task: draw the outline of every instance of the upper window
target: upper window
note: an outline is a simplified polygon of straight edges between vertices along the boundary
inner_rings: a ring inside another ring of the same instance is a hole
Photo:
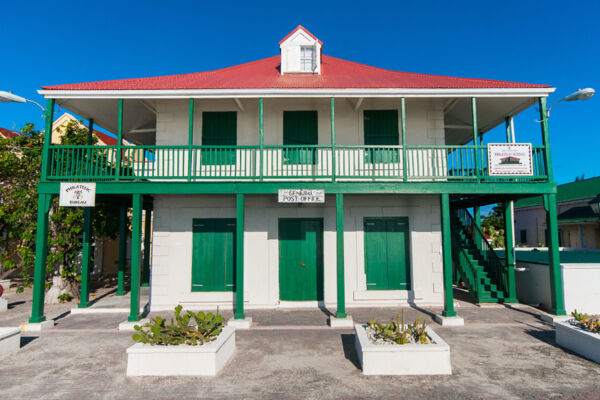
[[[313,72],[314,46],[302,46],[301,49],[300,67],[302,72]]]

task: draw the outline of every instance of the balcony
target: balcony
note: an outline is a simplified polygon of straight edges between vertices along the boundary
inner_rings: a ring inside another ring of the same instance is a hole
[[[344,145],[280,146],[146,146],[53,146],[49,150],[48,181],[156,181],[217,182],[248,181],[252,182],[273,181],[297,181],[328,182],[336,181],[361,182],[442,182],[446,181],[467,182],[548,182],[545,161],[544,146],[532,146],[533,176],[513,177],[489,176],[487,166],[487,148],[483,146],[453,146],[449,145],[429,146],[351,146]]]

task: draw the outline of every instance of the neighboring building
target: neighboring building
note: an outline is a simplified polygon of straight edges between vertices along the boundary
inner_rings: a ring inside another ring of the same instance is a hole
[[[72,115],[68,113],[64,113],[53,122],[52,131],[52,144],[60,144],[60,138],[62,134],[64,134],[66,128],[69,123],[75,123],[80,126],[82,125],[80,121]],[[117,138],[104,133],[97,130],[93,128],[93,133],[98,139],[96,145],[101,146],[117,146]],[[124,144],[129,144],[131,143],[124,142]]]
[[[9,138],[13,138],[20,135],[20,133],[4,128],[0,127],[0,138],[9,139]]]
[[[600,177],[595,177],[557,186],[557,208],[559,228],[560,245],[564,247],[600,249],[600,217],[593,212],[589,204],[591,200],[600,194]],[[520,200],[515,203],[515,239],[517,244],[532,247],[547,245],[546,234],[546,213],[543,200],[540,196]]]
[[[64,162],[64,154],[78,154],[82,149],[51,145],[44,158],[47,171],[39,185],[41,203],[58,193],[60,181],[95,181],[97,196],[127,197],[132,204],[132,288],[130,321],[139,319],[140,269],[150,274],[151,310],[169,309],[178,304],[195,309],[207,307],[235,308],[235,319],[245,318],[244,308],[309,307],[323,306],[337,309],[337,317],[345,318],[345,306],[444,306],[444,316],[455,316],[452,295],[453,257],[460,278],[478,301],[515,301],[513,263],[502,265],[487,250],[479,257],[465,256],[474,247],[465,227],[473,219],[455,211],[540,194],[555,202],[544,101],[554,88],[543,85],[419,74],[386,70],[325,55],[322,42],[300,25],[279,43],[280,55],[215,71],[170,76],[46,86],[39,93],[47,98],[50,120],[55,103],[140,146],[119,145],[109,148],[117,160],[135,147],[153,154],[149,168],[129,168],[126,163],[110,171],[100,163],[81,168]],[[480,136],[535,104],[541,106],[543,146],[533,146],[534,175],[510,180],[488,175],[486,147],[479,144]],[[150,254],[141,255],[142,211],[153,208],[151,269]],[[31,323],[44,319],[38,298],[44,287],[36,285]],[[558,293],[551,312],[564,315],[562,296]],[[40,245],[35,263],[42,272],[45,256]],[[560,282],[553,280],[552,291],[561,291]],[[40,223],[44,222],[44,207],[40,207]],[[558,259],[553,259],[551,268],[558,268]],[[85,291],[81,303],[88,304]]]

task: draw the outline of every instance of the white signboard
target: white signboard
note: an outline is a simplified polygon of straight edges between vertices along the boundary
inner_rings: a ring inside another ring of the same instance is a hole
[[[507,176],[513,175],[518,176],[533,176],[532,148],[530,143],[490,143],[487,146],[488,156],[489,175],[496,176],[500,175]]]
[[[293,189],[280,189],[278,192],[278,202],[283,203],[325,203],[325,195],[324,190],[315,190]]]
[[[60,187],[59,205],[65,207],[94,207],[95,205],[96,183],[79,183],[81,182],[69,183],[61,182]]]

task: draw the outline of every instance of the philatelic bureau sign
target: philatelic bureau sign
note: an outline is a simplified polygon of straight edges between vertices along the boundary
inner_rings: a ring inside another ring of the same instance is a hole
[[[61,182],[60,187],[59,205],[65,207],[94,207],[95,205],[96,183],[69,183]]]
[[[499,175],[508,176],[512,175],[519,176],[533,176],[532,147],[530,143],[490,143],[487,145],[488,155],[488,159],[489,175]]]

